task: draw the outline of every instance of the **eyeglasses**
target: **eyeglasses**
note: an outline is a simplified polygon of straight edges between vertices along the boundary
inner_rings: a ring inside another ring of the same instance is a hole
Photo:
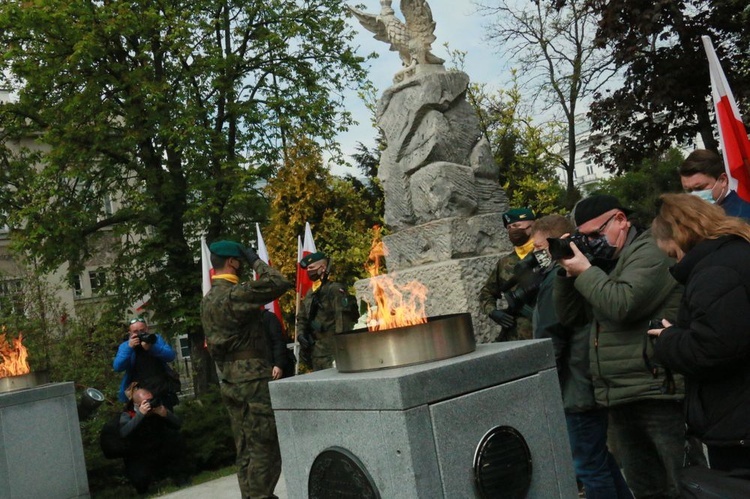
[[[617,216],[616,212],[595,231],[587,234],[582,234],[579,230],[578,233],[590,239],[596,239],[601,236],[601,235],[606,229],[607,225]]]
[[[129,322],[130,325],[140,322],[146,324],[146,320],[142,317],[136,317],[132,319]]]

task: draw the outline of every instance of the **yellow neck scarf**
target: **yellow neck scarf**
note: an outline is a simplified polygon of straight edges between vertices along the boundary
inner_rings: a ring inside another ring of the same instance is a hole
[[[313,292],[317,291],[317,290],[322,284],[322,280],[317,280],[312,283],[312,288],[311,288]]]
[[[523,260],[528,254],[532,252],[534,248],[532,239],[529,239],[529,241],[523,245],[514,247],[514,250],[518,257]]]
[[[232,283],[233,284],[238,284],[239,280],[238,276],[237,276],[233,274],[217,274],[213,276],[212,275],[212,280],[217,280],[219,279],[228,281]]]

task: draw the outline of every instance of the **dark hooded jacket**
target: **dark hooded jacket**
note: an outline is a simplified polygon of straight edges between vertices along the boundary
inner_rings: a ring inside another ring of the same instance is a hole
[[[740,445],[750,446],[750,292],[750,243],[738,237],[725,236],[717,239],[702,241],[686,254],[682,260],[671,269],[676,280],[686,285],[675,325],[664,330],[655,342],[655,352],[660,363],[686,376],[686,399],[685,408],[688,431],[702,439],[705,444],[721,446]]]

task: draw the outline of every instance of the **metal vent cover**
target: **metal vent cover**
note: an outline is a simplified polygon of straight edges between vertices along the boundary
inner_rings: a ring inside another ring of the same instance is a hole
[[[489,430],[482,438],[476,448],[473,465],[475,484],[480,497],[484,499],[522,499],[526,497],[530,486],[532,474],[532,461],[528,445],[522,435],[515,429],[509,426],[498,426]]]
[[[370,475],[357,457],[349,451],[340,447],[332,447],[320,452],[313,462],[308,478],[308,499],[380,499],[380,495]]]

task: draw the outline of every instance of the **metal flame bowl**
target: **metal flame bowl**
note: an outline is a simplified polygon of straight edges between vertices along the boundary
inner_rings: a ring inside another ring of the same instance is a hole
[[[49,383],[49,377],[47,371],[38,371],[21,375],[4,377],[0,378],[0,394],[17,390],[30,388]]]
[[[469,353],[475,350],[476,346],[470,313],[461,313],[441,316],[429,317],[427,323],[371,332],[365,328],[334,335],[336,350],[335,357],[337,370],[341,372],[359,372],[405,366],[441,360]]]

